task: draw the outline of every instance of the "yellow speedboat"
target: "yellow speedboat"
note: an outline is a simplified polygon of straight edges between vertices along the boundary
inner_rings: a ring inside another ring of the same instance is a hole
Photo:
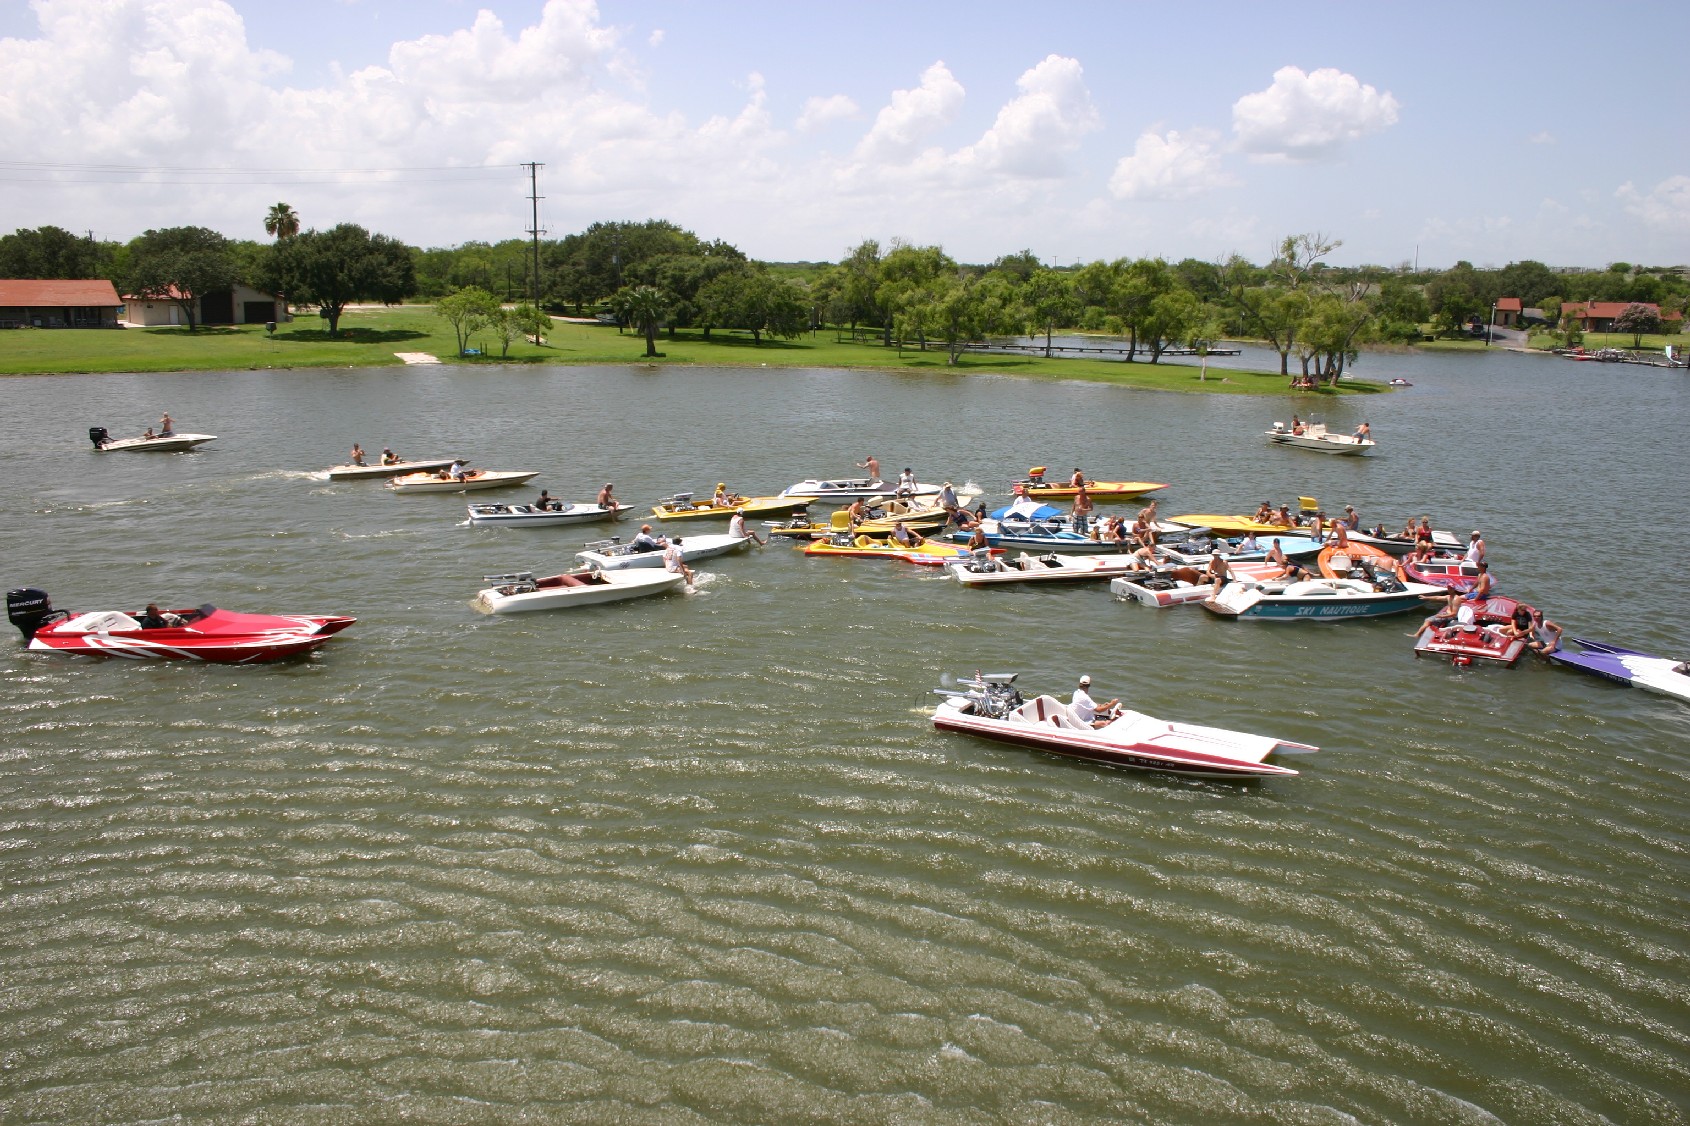
[[[728,518],[738,511],[748,516],[788,513],[804,507],[809,503],[809,498],[777,496],[747,497],[729,495],[726,499],[728,503],[718,504],[711,500],[693,502],[691,493],[675,494],[651,510],[659,520],[673,520],[707,518]]]
[[[1086,488],[1093,500],[1129,500],[1168,487],[1165,483],[1129,481],[1100,481],[1087,479]],[[1050,482],[1043,479],[1048,467],[1031,467],[1028,478],[1014,483],[1027,496],[1044,501],[1072,499],[1078,492],[1077,487],[1065,482]]]
[[[1252,532],[1258,535],[1291,532],[1292,528],[1285,525],[1260,522],[1241,515],[1197,514],[1185,514],[1169,518],[1171,522],[1194,527],[1205,527],[1226,535],[1241,535]]]
[[[913,547],[901,545],[886,539],[844,533],[811,543],[803,549],[806,555],[833,555],[892,558],[920,565],[939,566],[956,559],[967,558],[971,554],[968,548],[953,544],[926,541]]]

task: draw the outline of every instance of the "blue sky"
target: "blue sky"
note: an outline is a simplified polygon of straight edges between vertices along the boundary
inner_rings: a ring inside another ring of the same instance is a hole
[[[602,219],[665,218],[766,260],[836,259],[865,238],[940,244],[964,262],[1029,248],[1049,263],[1143,255],[1265,258],[1284,234],[1318,231],[1344,241],[1335,262],[1501,265],[1528,256],[1559,265],[1690,263],[1690,147],[1683,134],[1690,70],[1673,59],[1683,13],[1669,4],[1001,3],[994,0],[835,4],[666,0],[323,0],[285,4],[221,0],[0,0],[0,227],[58,225],[123,240],[149,227],[194,223],[257,239],[267,206],[285,199],[313,226],[352,220],[422,246],[521,236],[529,221],[523,160],[542,161],[542,225],[557,236]]]

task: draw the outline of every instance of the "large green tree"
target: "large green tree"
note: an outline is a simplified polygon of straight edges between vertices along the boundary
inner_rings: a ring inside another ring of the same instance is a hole
[[[12,234],[0,236],[0,277],[24,279],[73,279],[114,278],[112,272],[117,244],[96,242],[90,237],[82,237],[55,226],[48,225],[35,229],[18,229]]]
[[[328,320],[331,337],[338,332],[338,322],[347,304],[362,301],[397,303],[416,292],[416,279],[410,249],[396,239],[370,232],[357,224],[342,224],[322,233],[312,229],[277,244],[273,271],[290,300],[317,305],[323,317]]]
[[[613,305],[620,320],[637,328],[644,337],[646,344],[645,357],[657,357],[656,340],[657,331],[669,313],[670,298],[655,286],[642,285],[621,289],[613,296]]]
[[[463,355],[475,333],[499,320],[502,312],[498,299],[486,290],[472,286],[445,296],[435,302],[435,312],[448,322],[454,330],[459,356]]]
[[[130,265],[126,288],[130,294],[154,300],[175,302],[182,310],[191,331],[197,331],[197,307],[200,297],[229,289],[240,280],[238,265],[229,240],[217,232],[201,227],[179,227],[147,231],[130,244]]]
[[[1078,315],[1075,297],[1074,273],[1047,269],[1041,267],[1030,273],[1021,289],[1030,324],[1045,335],[1045,356],[1051,356],[1054,328],[1074,325]]]

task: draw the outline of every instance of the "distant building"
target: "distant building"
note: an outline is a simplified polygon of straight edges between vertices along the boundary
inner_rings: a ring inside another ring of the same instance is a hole
[[[1522,303],[1520,298],[1514,297],[1501,297],[1496,302],[1494,307],[1495,311],[1494,324],[1499,327],[1518,328],[1522,315]]]
[[[285,305],[274,295],[264,293],[239,283],[230,290],[203,295],[195,299],[195,323],[204,325],[257,324],[287,320]],[[169,297],[154,297],[131,296],[126,298],[126,320],[132,324],[149,327],[186,324],[187,320],[179,303]]]
[[[1612,302],[1595,301],[1591,302],[1567,302],[1562,305],[1562,321],[1569,326],[1576,325],[1586,332],[1614,332],[1613,323],[1625,309],[1634,304],[1640,304],[1658,316],[1662,316],[1661,311],[1656,303]]]
[[[66,280],[0,279],[0,328],[38,327],[43,328],[119,328],[119,314],[122,304],[112,283],[106,280]]]

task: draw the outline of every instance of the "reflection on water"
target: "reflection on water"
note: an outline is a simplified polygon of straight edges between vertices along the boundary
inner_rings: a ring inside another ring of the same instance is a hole
[[[1047,1120],[1677,1121],[1686,1092],[1683,778],[1690,708],[1537,664],[1506,672],[1414,661],[1403,621],[1272,627],[1115,602],[1101,589],[968,590],[922,569],[768,549],[708,562],[699,593],[563,613],[487,619],[468,608],[483,573],[561,566],[601,529],[464,527],[462,497],[389,495],[378,484],[318,479],[353,443],[542,472],[533,488],[584,501],[606,480],[640,504],[720,480],[749,493],[847,469],[864,457],[1000,492],[1034,463],[1169,483],[1164,511],[1238,511],[1307,494],[1393,524],[1426,510],[1440,527],[1484,530],[1501,583],[1579,633],[1683,652],[1690,626],[1667,530],[1682,518],[1675,445],[1689,414],[1682,373],[1599,371],[1534,356],[1364,356],[1367,378],[1407,375],[1413,390],[1363,398],[1206,398],[984,375],[589,368],[232,373],[6,379],[7,586],[44,585],[64,607],[212,601],[237,609],[352,612],[361,622],[308,661],[255,669],[73,663],[10,650],[0,681],[7,726],[0,803],[5,1039],[0,1115],[9,1121],[674,1119]],[[1025,687],[1064,691],[1080,670],[1152,714],[1278,734],[1324,747],[1287,781],[1238,786],[1128,774],[944,735],[926,723],[931,687],[977,669],[1021,669]],[[1294,409],[1348,430],[1366,418],[1382,442],[1374,458],[1341,460],[1268,447],[1259,433]],[[220,440],[191,456],[91,455],[81,431],[144,425],[164,411]]]

